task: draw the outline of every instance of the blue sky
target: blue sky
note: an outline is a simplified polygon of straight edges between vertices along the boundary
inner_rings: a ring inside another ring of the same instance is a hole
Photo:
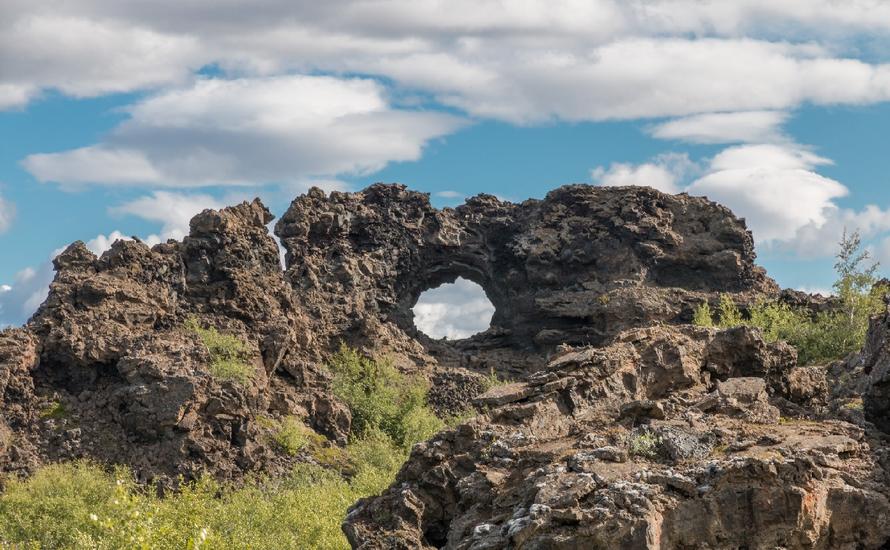
[[[817,290],[831,288],[834,245],[844,227],[861,230],[874,256],[890,267],[890,59],[890,5],[865,1],[742,0],[730,3],[669,0],[521,1],[359,0],[324,3],[263,0],[248,6],[229,0],[211,6],[199,0],[134,1],[80,0],[41,3],[8,0],[0,13],[0,325],[22,323],[45,293],[53,253],[73,240],[85,240],[98,253],[119,236],[136,236],[150,242],[183,236],[191,214],[259,195],[277,215],[310,185],[356,190],[376,181],[397,181],[430,193],[436,206],[451,206],[480,191],[518,202],[563,184],[644,185],[713,198],[749,220],[761,262],[783,286]]]

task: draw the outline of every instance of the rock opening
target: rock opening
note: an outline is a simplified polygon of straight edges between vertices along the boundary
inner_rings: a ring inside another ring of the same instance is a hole
[[[489,328],[495,309],[482,287],[475,282],[459,277],[452,283],[446,283],[422,292],[413,310],[415,327],[431,338],[453,340],[463,339],[484,331]]]

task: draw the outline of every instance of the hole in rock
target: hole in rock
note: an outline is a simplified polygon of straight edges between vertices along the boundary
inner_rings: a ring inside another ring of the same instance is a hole
[[[471,281],[459,277],[452,283],[447,283],[422,293],[413,309],[415,326],[426,335],[435,339],[445,338],[451,340],[467,338],[489,328],[492,316],[495,310],[481,286]]]

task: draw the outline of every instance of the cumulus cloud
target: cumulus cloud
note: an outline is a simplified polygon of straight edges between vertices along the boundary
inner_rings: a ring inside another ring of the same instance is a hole
[[[391,161],[416,160],[429,140],[451,133],[463,124],[463,120],[447,114],[397,109],[388,104],[383,87],[371,79],[292,75],[276,77],[227,80],[214,78],[202,79],[188,87],[156,94],[129,108],[130,118],[113,131],[103,143],[69,151],[28,156],[22,164],[39,180],[74,185],[94,183],[112,185],[141,183],[162,186],[239,185],[274,182],[291,182],[316,176],[377,171]]]
[[[642,185],[652,187],[666,193],[679,193],[681,189],[681,182],[689,174],[698,170],[698,166],[690,160],[687,154],[667,153],[656,156],[652,161],[636,165],[628,163],[613,163],[608,168],[598,167],[591,170],[591,180],[598,185],[612,186]]]
[[[729,148],[719,153],[711,160],[707,173],[687,187],[686,191],[695,195],[702,195],[728,206],[747,221],[757,241],[762,242],[792,240],[799,230],[808,224],[823,225],[836,207],[834,200],[847,195],[848,189],[840,183],[815,172],[814,167],[831,162],[792,145],[770,145],[742,145]]]
[[[722,143],[745,142],[751,143],[780,141],[784,138],[780,128],[788,118],[788,114],[780,111],[749,111],[745,112],[711,113],[690,116],[661,123],[650,128],[649,133],[655,138],[681,140],[694,143]]]
[[[188,194],[163,191],[158,191],[108,209],[112,215],[132,215],[148,221],[161,223],[160,233],[147,236],[144,240],[149,244],[154,244],[171,239],[181,240],[189,232],[189,223],[192,217],[206,209],[220,209],[225,205],[212,196],[204,194]]]
[[[150,88],[185,81],[192,69],[199,68],[201,55],[196,38],[185,34],[169,34],[142,27],[135,23],[74,15],[63,16],[26,12],[17,18],[7,19],[5,25],[0,25],[0,64],[4,69],[0,79],[0,107],[22,106],[41,89],[54,89],[75,97],[85,97]]]
[[[305,73],[363,74],[387,78],[399,88],[419,91],[474,115],[524,123],[554,119],[575,120],[677,116],[714,112],[786,109],[805,103],[864,103],[890,98],[890,67],[854,59],[861,41],[849,40],[850,33],[890,31],[890,7],[872,2],[742,0],[738,2],[579,0],[529,0],[518,4],[491,0],[359,0],[321,3],[263,0],[248,7],[231,2],[77,0],[53,5],[53,11],[19,0],[7,0],[0,14],[0,105],[19,105],[46,88],[78,96],[178,85],[199,66],[215,65],[228,77]]]
[[[8,230],[12,223],[15,213],[15,208],[13,204],[5,199],[1,194],[0,196],[0,233],[3,233]]]
[[[453,284],[445,284],[423,293],[413,309],[415,316],[414,320],[417,328],[432,338],[441,338],[456,339],[465,338],[489,328],[494,309],[480,285],[459,277]]]
[[[594,182],[603,185],[649,185],[670,193],[683,192],[703,196],[725,205],[745,219],[757,242],[762,245],[779,248],[807,257],[831,256],[835,253],[834,244],[845,227],[851,230],[859,229],[866,238],[890,230],[890,212],[872,205],[860,211],[839,208],[836,201],[849,193],[848,188],[839,182],[818,174],[816,169],[832,162],[815,154],[800,145],[788,143],[738,145],[726,148],[711,158],[695,163],[685,155],[674,153],[660,156],[639,165],[617,163],[608,168],[596,168],[590,173]]]

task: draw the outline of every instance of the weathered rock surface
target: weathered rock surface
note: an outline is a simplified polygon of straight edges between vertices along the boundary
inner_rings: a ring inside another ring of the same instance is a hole
[[[256,418],[265,415],[298,415],[334,439],[344,440],[349,430],[348,411],[328,397],[307,323],[282,275],[277,246],[266,229],[272,215],[257,201],[217,211],[206,211],[192,219],[190,234],[181,243],[173,241],[150,248],[138,241],[118,241],[98,259],[79,241],[55,258],[57,274],[46,301],[25,328],[0,332],[0,385],[3,421],[17,436],[0,455],[0,465],[4,471],[28,471],[41,462],[86,457],[104,462],[130,464],[143,479],[183,476],[190,478],[207,469],[220,477],[238,477],[251,470],[277,471],[293,460],[272,448]],[[245,343],[252,377],[244,383],[211,376],[208,349],[185,324],[189,318],[236,336]]]
[[[623,331],[608,347],[574,349],[559,356],[525,382],[492,389],[477,400],[486,410],[481,416],[416,446],[394,485],[381,496],[360,501],[350,512],[343,528],[355,548],[542,549],[683,548],[822,549],[881,548],[890,538],[890,464],[879,434],[845,422],[779,417],[778,405],[788,400],[788,375],[795,379],[795,357],[784,344],[765,344],[756,332],[745,328],[721,332],[691,327],[664,327]]]
[[[871,321],[864,349],[861,355],[861,361],[864,372],[868,376],[866,380],[867,388],[863,397],[864,412],[868,419],[890,435],[890,307],[883,315],[874,317]]]
[[[348,409],[333,397],[323,362],[343,341],[368,353],[389,355],[403,368],[431,379],[430,405],[443,414],[459,413],[475,402],[481,416],[417,446],[394,486],[383,495],[357,503],[344,527],[354,546],[366,548],[878,548],[890,539],[890,454],[884,431],[890,432],[890,363],[886,345],[890,316],[875,320],[864,354],[826,368],[797,366],[793,347],[767,343],[751,329],[712,330],[687,326],[694,306],[727,293],[741,306],[780,292],[754,261],[753,242],[742,221],[707,199],[666,195],[647,188],[562,187],[542,199],[513,204],[483,194],[454,209],[434,210],[426,196],[397,185],[375,185],[360,193],[310,192],[294,201],[275,229],[288,253],[282,272],[277,245],[266,229],[272,214],[258,201],[195,216],[188,237],[151,247],[137,241],[119,241],[99,258],[76,242],[55,259],[57,274],[48,298],[25,327],[0,331],[0,471],[25,475],[46,462],[82,458],[131,465],[142,480],[163,482],[207,472],[235,480],[254,470],[276,475],[309,455],[291,457],[272,443],[268,419],[296,415],[335,444],[345,442],[352,424]],[[482,285],[496,309],[490,330],[457,342],[433,341],[415,329],[411,311],[422,291],[460,276]],[[251,375],[242,382],[212,374],[213,357],[189,322],[238,337]],[[779,299],[818,311],[833,307],[829,300],[785,291]],[[489,370],[517,381],[484,390]]]
[[[778,294],[778,288],[754,262],[753,240],[742,222],[725,209],[703,198],[666,195],[652,189],[637,187],[615,188],[574,185],[553,190],[543,199],[514,204],[481,194],[455,209],[438,210],[430,206],[428,195],[408,190],[403,186],[377,184],[359,193],[324,192],[314,189],[294,201],[275,227],[287,252],[287,274],[321,341],[344,338],[355,345],[398,352],[416,363],[434,355],[440,364],[469,366],[486,371],[490,368],[515,375],[540,367],[543,355],[559,344],[599,344],[626,328],[691,320],[693,306],[726,292],[743,304],[758,296]],[[422,292],[461,276],[480,284],[495,308],[490,330],[456,346],[444,346],[425,337],[414,328],[412,308]]]

